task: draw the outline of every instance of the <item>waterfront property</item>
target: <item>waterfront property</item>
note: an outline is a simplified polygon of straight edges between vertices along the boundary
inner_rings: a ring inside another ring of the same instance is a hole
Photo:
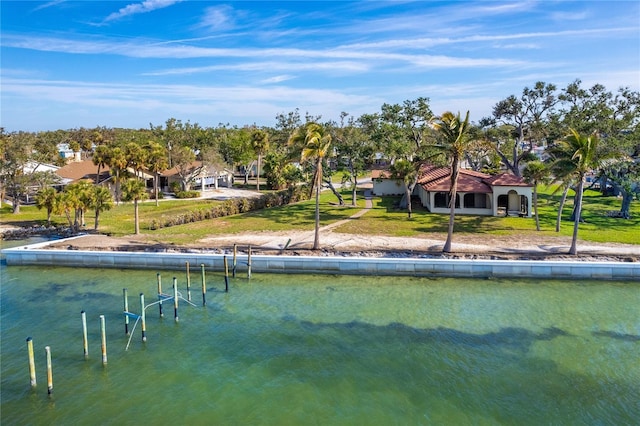
[[[532,198],[533,186],[527,183],[520,177],[507,173],[492,175],[461,168],[458,180],[456,203],[456,214],[496,216],[515,216],[532,217]],[[419,176],[413,195],[419,198],[423,206],[433,213],[449,214],[450,169],[446,167],[438,167],[428,164],[423,164],[420,169]],[[372,174],[374,195],[382,196],[387,195],[402,195],[405,191],[405,186],[401,179],[393,179],[387,170],[374,170]]]
[[[250,261],[254,272],[285,273],[315,273],[349,275],[382,275],[427,277],[526,278],[551,279],[612,279],[640,281],[640,262],[613,262],[498,260],[423,258],[384,258],[329,256],[294,256],[276,255],[272,256],[254,255]],[[179,269],[187,262],[194,265],[205,264],[219,271],[223,269],[224,255],[204,252],[195,253],[161,252],[127,252],[80,250],[57,250],[44,248],[49,242],[2,250],[8,265],[23,266],[27,265],[147,269]],[[243,261],[239,263],[239,270],[247,269],[246,255],[242,255]]]

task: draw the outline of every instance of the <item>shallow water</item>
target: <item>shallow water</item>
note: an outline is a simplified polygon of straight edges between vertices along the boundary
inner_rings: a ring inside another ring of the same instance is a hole
[[[224,279],[219,273],[207,272],[207,306],[202,306],[199,270],[191,272],[193,307],[181,302],[176,324],[172,303],[163,303],[165,318],[159,318],[158,305],[147,308],[147,342],[142,344],[138,325],[128,350],[124,329],[122,288],[128,288],[130,311],[140,312],[139,292],[144,292],[147,305],[157,300],[155,271],[2,266],[1,297],[1,424],[268,424],[637,424],[640,412],[640,283],[509,280],[479,280],[254,274],[250,281],[243,276],[231,280],[230,293],[224,293]],[[29,335],[34,340],[38,386],[30,389],[26,340]],[[44,345],[52,350],[54,391],[50,397],[47,392]],[[101,364],[99,315],[106,315],[108,364]],[[185,298],[185,271],[161,272],[166,293],[175,275]],[[89,330],[89,359],[84,360],[80,310],[86,310]]]

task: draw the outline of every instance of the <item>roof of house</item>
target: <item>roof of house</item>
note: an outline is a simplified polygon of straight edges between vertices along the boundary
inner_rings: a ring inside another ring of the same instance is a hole
[[[526,187],[533,186],[524,181],[524,179],[508,173],[503,173],[496,175],[491,175],[467,169],[460,169],[458,177],[457,190],[461,192],[488,193],[493,192],[492,187],[497,186],[519,186]],[[450,168],[436,166],[426,163],[420,167],[418,183],[427,191],[432,192],[444,192],[450,190]],[[386,179],[391,178],[391,173],[387,170],[382,169],[372,170],[372,179]]]
[[[73,181],[84,179],[90,179],[95,180],[97,171],[97,167],[90,159],[77,162],[71,162],[57,170],[56,174],[63,178]],[[109,166],[103,166],[100,170],[101,181],[109,177]]]

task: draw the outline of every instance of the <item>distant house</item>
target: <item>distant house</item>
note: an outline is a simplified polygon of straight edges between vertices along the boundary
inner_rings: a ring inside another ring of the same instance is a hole
[[[180,183],[184,179],[190,182],[191,188],[195,190],[216,189],[219,187],[232,187],[233,183],[233,172],[226,169],[221,169],[205,164],[200,161],[195,161],[180,170],[176,167],[163,171],[160,175],[160,187],[164,191],[169,191],[171,186],[175,182]]]
[[[62,178],[65,185],[71,183],[86,179],[96,182],[97,172],[97,166],[90,160],[86,160],[82,161],[73,161],[60,168],[55,173]],[[100,175],[99,182],[105,182],[111,178],[109,166],[102,166],[100,169]]]
[[[532,197],[533,187],[521,178],[507,173],[491,175],[462,168],[459,173],[455,208],[457,213],[470,215],[517,216],[531,217],[532,209]],[[420,169],[418,182],[412,195],[418,197],[424,207],[431,212],[449,214],[450,169],[446,167],[441,167],[425,164]],[[379,170],[372,173],[373,183],[373,194],[378,195],[402,195],[405,191],[404,183],[400,180],[391,178],[390,172],[383,170]]]

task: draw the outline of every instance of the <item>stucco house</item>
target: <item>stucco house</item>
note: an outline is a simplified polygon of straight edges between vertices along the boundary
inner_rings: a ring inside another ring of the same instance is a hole
[[[193,162],[181,168],[174,167],[164,171],[160,175],[160,187],[165,191],[169,191],[173,182],[180,183],[184,180],[188,181],[192,189],[196,190],[215,189],[219,187],[232,187],[233,183],[233,173],[226,169],[222,169],[210,165],[204,164],[200,161],[193,161]]]
[[[456,213],[460,214],[498,216],[512,216],[531,217],[533,186],[527,183],[520,177],[507,173],[492,175],[461,168],[458,179],[456,203]],[[449,214],[450,168],[423,164],[420,169],[418,181],[412,196],[419,198],[422,205],[430,212]],[[403,195],[405,191],[404,183],[400,180],[391,178],[390,173],[386,170],[374,170],[372,174],[374,195]]]

